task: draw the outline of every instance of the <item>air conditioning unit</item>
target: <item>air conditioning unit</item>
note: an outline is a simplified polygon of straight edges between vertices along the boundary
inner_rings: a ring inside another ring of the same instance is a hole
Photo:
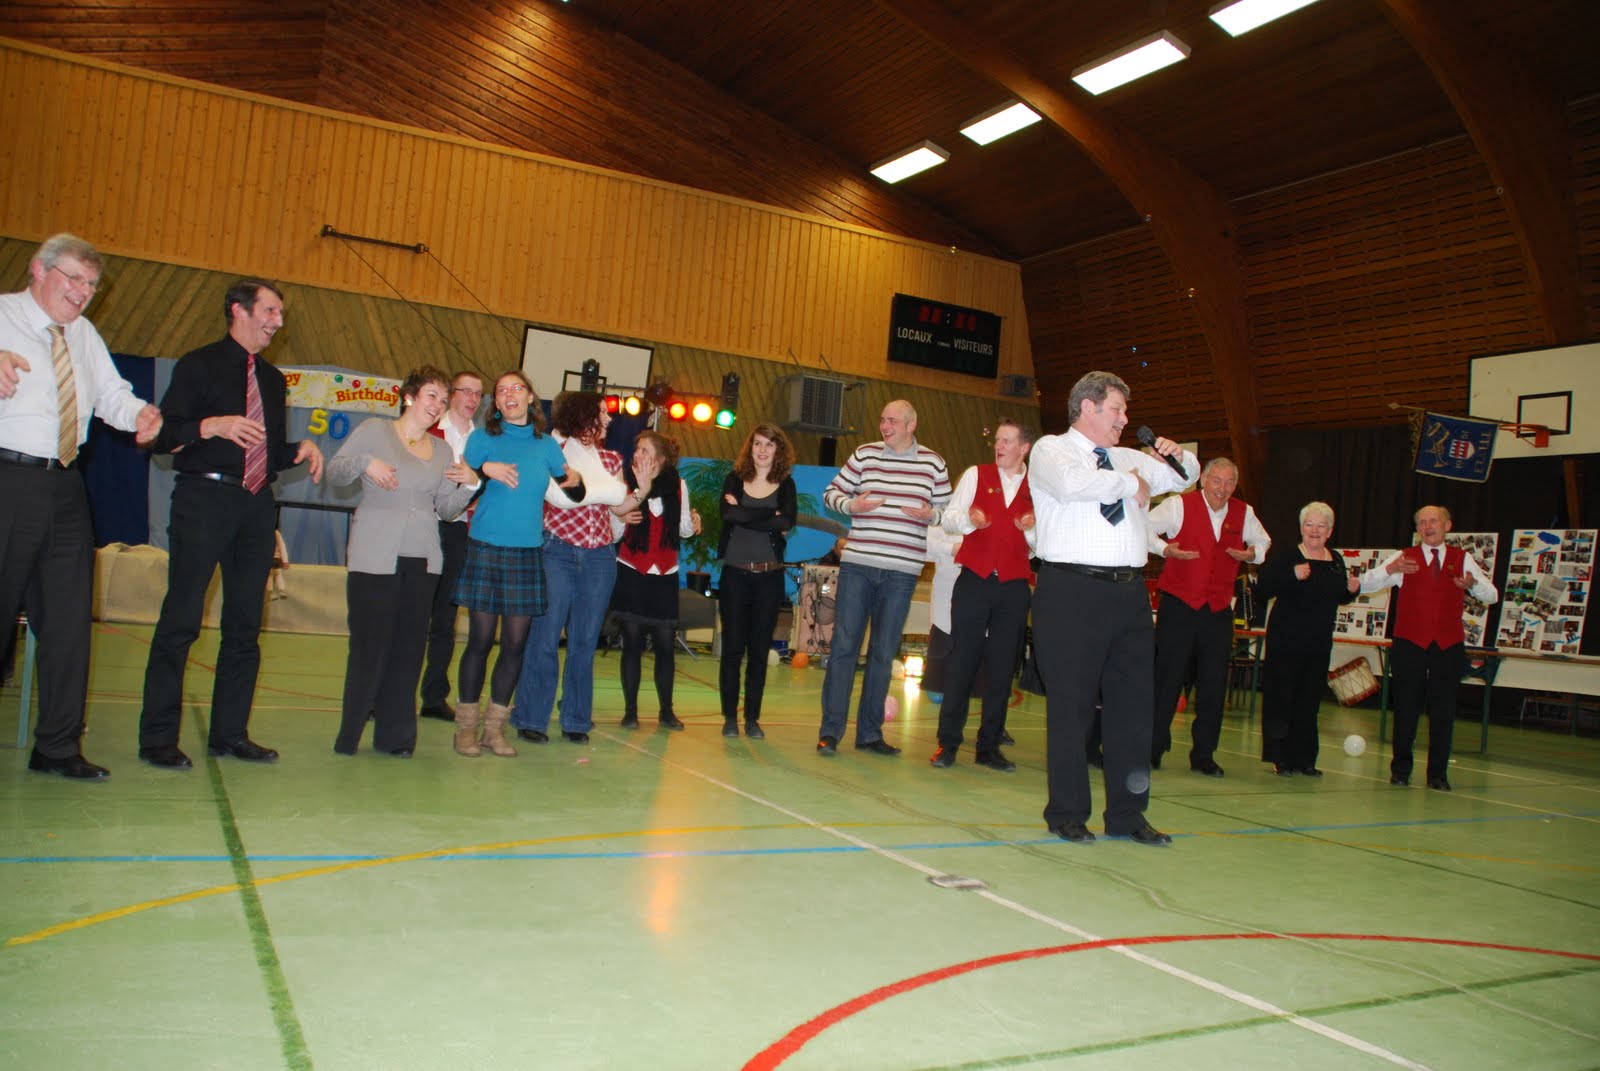
[[[852,395],[865,383],[824,376],[801,374],[783,379],[781,388],[787,392],[787,418],[783,425],[786,430],[811,432],[826,435],[848,434],[859,430],[859,403],[852,405]]]

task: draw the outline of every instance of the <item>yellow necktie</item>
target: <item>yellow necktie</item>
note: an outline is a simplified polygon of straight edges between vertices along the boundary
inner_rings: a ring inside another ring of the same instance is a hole
[[[64,326],[52,323],[48,329],[51,335],[51,355],[55,373],[58,398],[58,458],[63,466],[71,465],[78,454],[79,432],[78,409],[73,368],[64,335]]]

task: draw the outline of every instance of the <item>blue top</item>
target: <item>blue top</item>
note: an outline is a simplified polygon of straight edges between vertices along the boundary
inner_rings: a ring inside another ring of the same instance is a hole
[[[514,489],[497,480],[486,480],[470,524],[470,538],[485,543],[507,547],[540,547],[543,543],[543,505],[546,491],[552,478],[561,478],[566,471],[566,460],[557,442],[549,435],[541,434],[536,437],[533,425],[502,423],[502,434],[494,436],[479,428],[469,436],[463,454],[466,465],[480,470],[485,462],[505,462],[517,465],[518,486]]]

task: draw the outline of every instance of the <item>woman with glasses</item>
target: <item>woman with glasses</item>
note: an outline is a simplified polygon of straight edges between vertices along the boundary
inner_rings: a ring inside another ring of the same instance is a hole
[[[740,663],[745,660],[745,735],[756,740],[765,737],[759,722],[772,637],[785,589],[783,568],[787,534],[797,524],[798,490],[791,473],[793,450],[783,430],[763,422],[748,435],[723,486],[718,556],[722,563],[719,600],[722,630],[722,650],[719,681],[724,736],[738,737]]]
[[[479,480],[466,465],[454,461],[450,449],[428,432],[444,410],[449,392],[445,372],[425,365],[411,372],[399,388],[402,411],[397,420],[367,419],[350,434],[328,466],[328,480],[339,487],[360,481],[361,498],[349,525],[347,588],[349,643],[341,722],[333,749],[340,754],[355,755],[370,712],[374,718],[373,748],[404,759],[413,755],[417,736],[416,694],[426,640],[428,615],[443,563],[437,517],[452,518],[465,509]]]
[[[553,479],[580,497],[582,484],[576,472],[569,472],[557,442],[544,433],[539,401],[528,379],[518,370],[499,376],[482,433],[469,436],[463,460],[488,481],[470,522],[467,557],[456,587],[456,602],[469,610],[469,635],[458,669],[455,750],[465,756],[479,756],[485,746],[497,756],[513,757],[517,751],[503,737],[532,620],[546,612],[547,595],[543,556],[542,504]],[[489,704],[480,716],[479,702],[498,625],[501,649],[490,685]]]

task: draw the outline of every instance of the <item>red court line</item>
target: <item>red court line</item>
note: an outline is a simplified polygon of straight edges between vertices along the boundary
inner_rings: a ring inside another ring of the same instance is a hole
[[[883,986],[837,1006],[799,1026],[747,1062],[742,1071],[771,1071],[823,1032],[853,1016],[895,996],[955,977],[995,966],[1056,955],[1116,947],[1226,940],[1285,940],[1368,941],[1423,944],[1504,951],[1552,956],[1600,962],[1600,955],[1552,949],[1465,940],[1371,934],[1308,933],[1283,934],[1250,932],[1238,933],[1160,935],[1100,940],[1011,952],[950,965]]]

